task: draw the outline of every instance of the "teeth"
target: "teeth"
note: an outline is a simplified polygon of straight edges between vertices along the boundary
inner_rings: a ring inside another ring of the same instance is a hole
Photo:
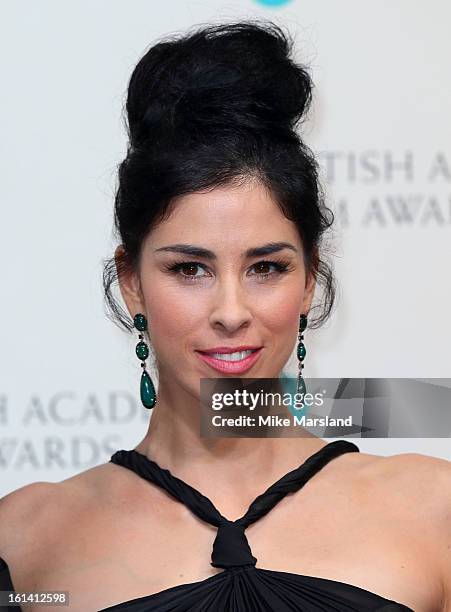
[[[210,354],[210,356],[220,360],[229,361],[238,361],[243,359],[255,351],[256,350],[248,350],[244,351],[240,351],[231,353],[214,353]]]

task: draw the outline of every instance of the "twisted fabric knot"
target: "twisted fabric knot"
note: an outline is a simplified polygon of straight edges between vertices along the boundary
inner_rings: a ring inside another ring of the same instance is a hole
[[[213,546],[211,558],[212,560],[211,565],[215,567],[221,567],[225,569],[232,567],[248,565],[255,565],[257,560],[252,554],[247,538],[244,532],[245,528],[242,524],[231,521],[225,521],[220,524]]]

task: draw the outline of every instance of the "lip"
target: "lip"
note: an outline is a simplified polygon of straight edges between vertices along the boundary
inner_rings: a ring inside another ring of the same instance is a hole
[[[263,347],[259,347],[256,351],[243,359],[238,361],[224,361],[213,357],[207,353],[198,351],[195,351],[201,360],[217,371],[222,373],[241,374],[250,369],[259,358]],[[238,350],[247,350],[257,347],[239,348],[235,348],[232,350],[223,350],[227,347],[223,347],[222,350],[215,350],[209,349],[213,352],[226,353],[236,352]]]
[[[217,353],[222,353],[227,354],[240,351],[249,350],[255,350],[261,348],[261,346],[243,345],[239,345],[241,346],[231,347],[222,346],[198,351],[206,354]]]

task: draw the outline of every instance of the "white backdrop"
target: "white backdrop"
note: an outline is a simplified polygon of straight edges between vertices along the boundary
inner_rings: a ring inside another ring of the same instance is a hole
[[[298,60],[308,63],[316,86],[314,104],[304,137],[320,158],[331,207],[337,212],[335,269],[340,285],[338,309],[325,328],[307,333],[306,376],[357,377],[450,377],[451,136],[450,3],[437,0],[413,3],[406,0],[328,2],[324,0],[292,0],[273,7],[256,0],[169,0],[165,2],[101,0],[1,1],[1,33],[1,235],[2,289],[0,335],[0,495],[34,480],[56,481],[106,460],[118,448],[132,448],[144,434],[149,413],[139,404],[140,367],[133,350],[137,339],[120,332],[104,315],[101,282],[102,259],[113,254],[115,245],[111,232],[116,167],[125,154],[126,138],[121,115],[128,78],[143,52],[162,35],[179,32],[200,23],[265,18],[285,26],[295,35]],[[356,439],[361,451],[382,454],[419,452],[451,459],[451,439]]]

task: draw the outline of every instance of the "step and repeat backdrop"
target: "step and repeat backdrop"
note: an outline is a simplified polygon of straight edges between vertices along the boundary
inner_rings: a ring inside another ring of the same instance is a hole
[[[201,24],[248,19],[272,20],[295,36],[296,58],[308,66],[316,86],[309,120],[302,128],[303,137],[318,156],[329,205],[336,214],[336,228],[329,242],[339,286],[337,308],[324,328],[305,332],[308,354],[304,376],[316,377],[441,379],[444,386],[451,376],[449,349],[451,338],[451,137],[450,4],[444,1],[331,2],[324,0],[154,1],[80,0],[2,1],[1,43],[1,202],[0,432],[0,496],[32,481],[57,481],[105,461],[117,448],[132,448],[145,434],[150,416],[139,400],[140,365],[134,353],[137,337],[122,332],[108,320],[103,303],[101,278],[103,259],[112,256],[116,243],[112,234],[113,204],[117,166],[125,154],[126,138],[122,113],[129,74],[146,49],[160,38]],[[449,431],[441,437],[363,438],[358,441],[361,451],[382,454],[417,452],[451,459]],[[297,375],[295,354],[285,367],[286,374]]]

